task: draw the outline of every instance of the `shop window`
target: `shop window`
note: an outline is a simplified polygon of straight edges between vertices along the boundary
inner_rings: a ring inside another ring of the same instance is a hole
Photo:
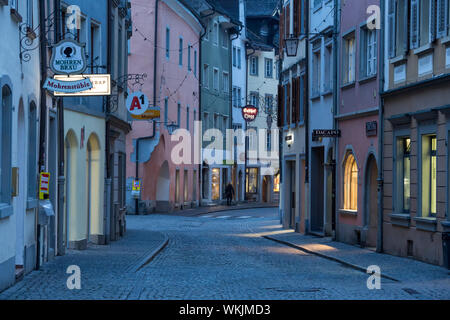
[[[422,193],[421,198],[421,217],[436,217],[437,189],[437,140],[436,135],[422,135],[421,166],[421,187]]]
[[[246,192],[252,194],[256,194],[258,191],[258,168],[247,168],[246,171],[247,171],[247,175]]]
[[[37,197],[37,150],[37,143],[36,139],[37,135],[36,128],[37,130],[37,109],[35,104],[31,103],[30,105],[28,121],[28,183],[28,198],[36,199]]]
[[[358,177],[358,170],[356,161],[353,154],[349,154],[345,162],[344,169],[344,210],[348,210],[355,211],[357,210],[357,199]]]
[[[212,190],[211,188],[212,194],[212,200],[220,200],[220,169],[218,168],[213,168],[212,170],[212,174],[211,178],[212,182]]]
[[[276,194],[277,193],[280,191],[280,175],[279,173],[274,176],[274,183],[273,190]]]

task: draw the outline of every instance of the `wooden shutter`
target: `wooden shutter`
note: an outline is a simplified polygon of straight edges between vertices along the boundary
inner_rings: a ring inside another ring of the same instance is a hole
[[[297,100],[296,89],[297,85],[296,82],[296,78],[293,78],[292,81],[292,109],[291,107],[292,115],[292,123],[295,124],[296,122],[296,104]]]
[[[448,1],[446,0],[437,0],[437,37],[439,38],[443,37],[447,35],[448,22],[448,18],[447,14],[448,10]]]
[[[285,125],[290,125],[291,121],[291,85],[289,82],[286,86],[286,90],[287,92],[286,97],[287,95],[286,104],[286,121]]]
[[[286,20],[285,31],[285,35],[287,39],[290,35],[290,5],[289,3],[286,7],[285,14]]]
[[[396,0],[389,0],[388,15],[389,40],[388,46],[389,58],[391,58],[395,57],[396,53],[396,4]]]
[[[299,19],[300,15],[299,6],[300,0],[294,0],[293,3],[293,16],[294,22],[293,20],[294,30],[294,34],[295,36],[299,36],[300,30],[300,23]]]
[[[436,39],[436,34],[437,16],[437,8],[436,0],[430,0],[430,42],[434,42]]]
[[[283,112],[284,108],[284,90],[283,86],[279,85],[278,86],[278,97],[277,116],[277,126],[279,127],[283,127],[283,120],[284,116]]]
[[[410,45],[411,49],[414,49],[419,47],[419,24],[418,26],[419,18],[419,5],[418,0],[411,0],[411,8],[410,33],[411,34]]]
[[[295,104],[296,112],[296,122],[300,122],[301,119],[300,108],[301,110],[300,105],[301,100],[300,97],[300,89],[301,91],[300,84],[300,77],[296,78],[296,90],[295,88],[296,94],[296,106]]]
[[[286,9],[282,8],[280,13],[279,30],[279,38],[280,53],[284,52],[283,51],[284,43],[285,36],[284,35],[285,22],[284,20],[285,10]]]

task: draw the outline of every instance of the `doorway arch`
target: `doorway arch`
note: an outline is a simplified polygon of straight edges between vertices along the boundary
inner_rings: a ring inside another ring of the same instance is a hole
[[[101,230],[99,230],[101,217],[101,207],[102,203],[100,202],[101,180],[100,174],[101,170],[101,151],[99,139],[95,133],[92,133],[89,137],[87,144],[86,161],[86,190],[87,194],[86,201],[87,206],[86,219],[86,239],[89,241],[90,236],[94,234],[102,234]]]
[[[17,211],[16,220],[16,249],[15,262],[17,266],[22,267],[24,266],[24,256],[25,236],[24,232],[25,226],[25,213],[26,209],[25,205],[26,201],[26,176],[25,172],[27,151],[26,153],[25,131],[26,133],[25,124],[25,115],[22,97],[19,102],[17,136],[17,152],[19,156],[17,158],[17,165],[19,168],[19,192],[16,201],[16,207]]]
[[[377,203],[378,191],[377,181],[378,173],[377,162],[375,156],[371,153],[368,158],[366,163],[365,182],[365,200],[363,222],[364,228],[367,232],[366,241],[366,246],[371,247],[376,247],[377,239],[377,226],[378,218],[377,220],[378,210],[378,201]]]
[[[77,156],[78,144],[75,132],[71,128],[66,135],[65,140],[65,148],[64,152],[65,166],[65,204],[64,208],[65,212],[64,227],[66,247],[69,247],[70,241],[71,239],[75,239],[76,218],[77,206],[76,196],[77,174]]]

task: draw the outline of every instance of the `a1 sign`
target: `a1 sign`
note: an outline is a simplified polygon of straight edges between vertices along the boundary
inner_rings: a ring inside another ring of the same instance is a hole
[[[147,110],[148,109],[149,101],[146,95],[139,91],[138,92],[134,92],[127,97],[126,105],[129,112],[133,115],[140,115],[144,114]]]

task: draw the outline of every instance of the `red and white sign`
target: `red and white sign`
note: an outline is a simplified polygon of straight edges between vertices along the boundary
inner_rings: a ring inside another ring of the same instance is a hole
[[[149,105],[149,103],[148,99],[146,95],[139,91],[131,93],[127,98],[126,105],[128,111],[133,115],[140,115],[144,114],[147,110]]]
[[[243,119],[247,122],[251,122],[255,120],[258,114],[258,108],[254,106],[250,105],[248,105],[242,108],[242,113]]]

